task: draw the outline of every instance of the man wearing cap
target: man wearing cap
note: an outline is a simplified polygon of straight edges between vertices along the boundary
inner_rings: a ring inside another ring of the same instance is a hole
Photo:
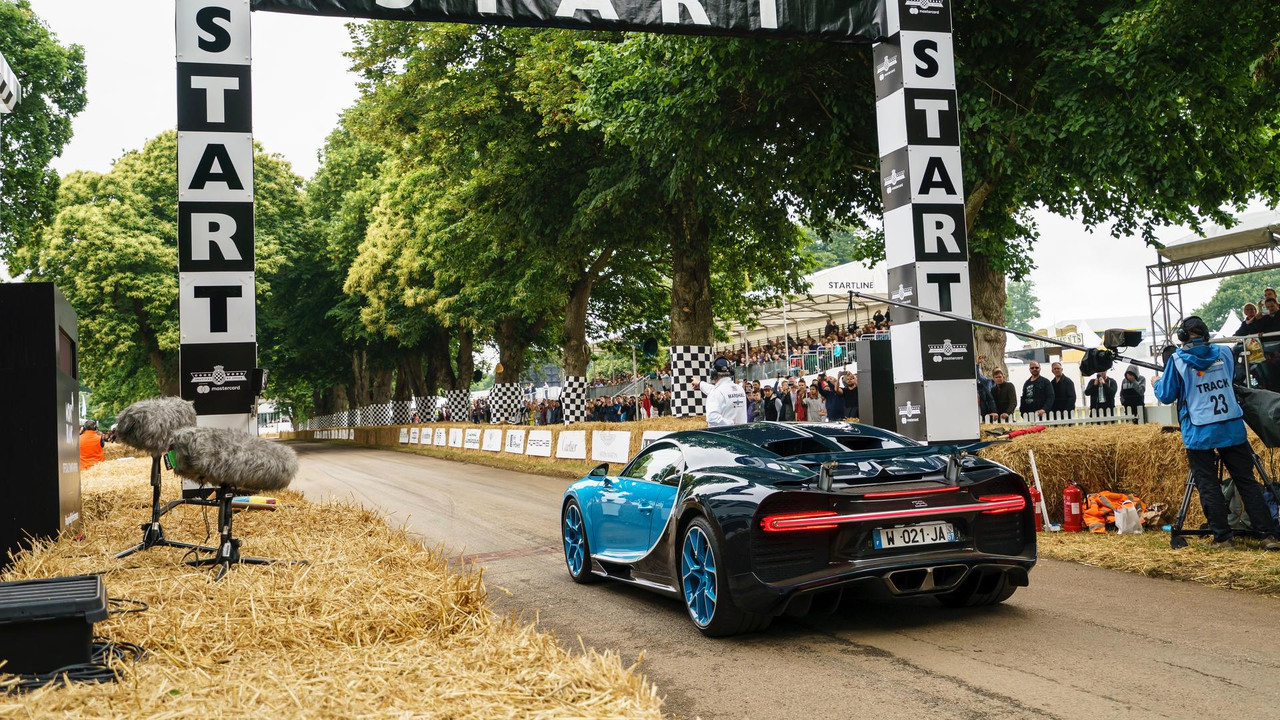
[[[746,423],[746,397],[742,387],[733,382],[731,366],[725,358],[721,357],[714,360],[713,371],[716,381],[713,386],[708,386],[698,380],[694,380],[692,384],[694,389],[701,389],[705,397],[705,409],[708,427],[717,427]]]
[[[1233,357],[1230,348],[1210,344],[1208,327],[1200,317],[1192,316],[1183,320],[1177,334],[1182,346],[1169,356],[1163,373],[1157,378],[1154,388],[1157,399],[1163,403],[1177,402],[1178,415],[1193,480],[1197,486],[1202,507],[1213,535],[1212,548],[1232,547],[1233,532],[1228,520],[1227,504],[1218,478],[1217,463],[1219,457],[1233,481],[1254,529],[1264,536],[1263,547],[1268,550],[1280,550],[1280,529],[1271,515],[1253,473],[1253,454],[1247,440],[1243,412],[1232,389]]]

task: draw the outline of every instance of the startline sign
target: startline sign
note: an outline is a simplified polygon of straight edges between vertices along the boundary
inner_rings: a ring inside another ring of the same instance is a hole
[[[0,54],[0,114],[12,113],[22,98],[22,93],[20,83],[10,67],[4,57]]]
[[[253,10],[363,18],[607,30],[634,30],[666,33],[769,37],[868,43],[881,38],[886,22],[883,0],[251,0]]]

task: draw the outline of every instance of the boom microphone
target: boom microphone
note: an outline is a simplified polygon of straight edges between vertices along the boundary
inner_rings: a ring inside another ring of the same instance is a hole
[[[221,428],[192,427],[179,430],[174,435],[172,445],[174,452],[174,472],[180,477],[211,485],[225,485],[239,490],[252,491],[273,491],[287,487],[298,469],[297,455],[292,449],[248,434],[242,431]]]
[[[196,426],[197,417],[192,403],[176,397],[166,397],[136,402],[121,412],[117,419],[116,433],[119,440],[131,446],[149,452],[152,456],[161,455],[168,451],[174,435],[179,429]]]

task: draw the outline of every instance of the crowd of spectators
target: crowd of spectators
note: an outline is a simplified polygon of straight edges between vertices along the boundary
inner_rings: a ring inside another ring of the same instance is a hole
[[[1001,422],[1020,417],[1028,419],[1042,419],[1056,413],[1060,417],[1075,410],[1078,406],[1075,381],[1065,376],[1061,362],[1051,363],[1052,379],[1041,376],[1041,364],[1033,360],[1029,365],[1030,378],[1024,382],[1020,393],[1007,379],[1003,368],[995,368],[991,378],[984,377],[979,364],[978,372],[978,403],[980,414],[987,422]],[[1080,378],[1083,400],[1090,413],[1113,414],[1118,398],[1125,413],[1136,416],[1138,409],[1145,404],[1147,381],[1136,365],[1128,365],[1120,383],[1108,376],[1108,371],[1101,371],[1088,378]]]
[[[868,323],[861,325],[838,326],[830,315],[821,333],[810,332],[806,334],[767,339],[762,343],[753,344],[749,342],[719,350],[715,357],[727,360],[731,366],[740,368],[779,363],[790,369],[810,373],[853,362],[853,343],[865,336],[880,338],[886,337],[891,325],[891,319],[888,315],[877,312]]]

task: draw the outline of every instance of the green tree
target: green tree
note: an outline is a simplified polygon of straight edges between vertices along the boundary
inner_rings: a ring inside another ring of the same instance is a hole
[[[859,260],[861,256],[859,248],[861,234],[856,230],[841,228],[833,231],[823,236],[819,236],[808,229],[804,230],[805,242],[804,253],[813,257],[814,271],[827,269]]]
[[[1021,279],[1033,267],[1031,209],[1042,206],[1094,226],[1113,221],[1117,232],[1152,239],[1163,225],[1227,221],[1223,208],[1240,207],[1257,195],[1280,200],[1280,119],[1275,99],[1280,88],[1280,16],[1271,0],[1246,0],[1223,5],[1190,0],[1047,0],[1042,3],[974,0],[953,7],[974,311],[977,318],[998,324],[1004,319],[1006,278]],[[620,44],[603,44],[594,67],[586,69],[591,94],[584,100],[586,117],[598,118],[609,134],[657,164],[669,163],[668,198],[676,208],[684,187],[700,188],[697,218],[719,223],[715,200],[724,197],[748,211],[763,197],[749,187],[769,187],[806,224],[823,233],[833,224],[847,223],[856,231],[863,260],[883,259],[883,239],[861,220],[881,213],[874,98],[868,48],[817,44],[635,36]],[[979,330],[978,349],[995,363],[1004,354],[1004,333]],[[686,242],[696,256],[705,249]],[[785,240],[775,252],[790,252]]]
[[[49,29],[32,11],[28,0],[0,1],[0,50],[22,84],[24,98],[11,115],[0,115],[0,261],[9,264],[12,275],[28,269],[33,257],[17,255],[21,247],[38,243],[41,228],[51,220],[56,210],[59,177],[49,166],[52,159],[59,156],[72,135],[72,118],[84,109],[86,75],[83,50],[79,45],[63,46]]]
[[[1007,284],[1004,324],[1008,327],[1030,333],[1033,329],[1031,321],[1037,319],[1040,314],[1034,281],[1028,280],[1012,281]]]
[[[1280,287],[1280,270],[1269,270],[1230,277],[1222,280],[1211,299],[1190,313],[1201,317],[1212,330],[1219,328],[1233,310],[1237,312],[1237,316],[1242,316],[1242,309],[1245,304],[1252,303],[1262,310],[1261,303],[1263,290],[1268,287]]]
[[[92,389],[93,413],[108,417],[139,398],[160,394],[178,394],[178,316],[176,179],[176,133],[169,131],[149,141],[142,149],[124,154],[107,173],[75,172],[66,177],[59,196],[59,211],[34,250],[34,278],[56,282],[78,312],[81,344],[80,365],[84,382]],[[281,271],[280,250],[282,240],[300,232],[302,220],[300,182],[283,159],[259,150],[255,153],[257,292],[260,302],[271,303],[273,280]]]

